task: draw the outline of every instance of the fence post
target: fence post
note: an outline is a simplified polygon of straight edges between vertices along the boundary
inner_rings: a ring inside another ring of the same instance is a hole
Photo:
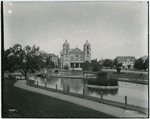
[[[57,90],[57,83],[56,85],[56,92]]]
[[[37,82],[37,87],[38,85],[38,80]]]
[[[45,82],[45,89],[47,86],[47,82]]]
[[[83,87],[83,98],[85,98],[85,89]]]
[[[101,99],[103,102],[103,91],[101,91]]]
[[[68,90],[67,92],[69,95],[70,89],[69,85],[68,88],[67,87]]]
[[[125,96],[125,109],[127,109],[127,96]]]
[[[86,98],[86,94],[85,96],[86,90],[85,85],[84,83],[83,92],[83,98]]]

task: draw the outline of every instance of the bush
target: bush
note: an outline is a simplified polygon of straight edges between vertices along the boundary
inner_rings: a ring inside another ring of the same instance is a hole
[[[58,73],[58,70],[55,70],[55,73]]]
[[[88,84],[93,85],[106,86],[118,86],[118,79],[112,78],[107,78],[107,74],[108,73],[104,72],[101,71],[97,73],[97,78],[95,79],[90,79],[88,80]]]
[[[36,82],[34,80],[30,80],[29,78],[28,83],[29,84],[34,84]]]
[[[8,74],[9,79],[13,80],[17,77],[14,75],[10,74],[9,76]]]
[[[99,78],[103,79],[107,77],[107,72],[98,71],[100,72],[96,73],[97,78]]]
[[[65,70],[68,70],[69,68],[68,64],[67,66],[66,64],[64,67]]]
[[[105,79],[101,80],[97,79],[90,79],[88,80],[88,84],[93,85],[106,86],[118,86],[118,79],[112,78],[108,78],[110,79]]]

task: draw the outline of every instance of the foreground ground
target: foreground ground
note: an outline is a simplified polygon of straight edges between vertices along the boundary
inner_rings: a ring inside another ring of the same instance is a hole
[[[6,79],[8,80],[4,80],[3,93],[3,111],[2,109],[3,114],[3,118],[10,117],[113,117],[108,115],[91,109],[87,108],[71,103],[61,100],[43,95],[27,91],[13,86],[14,81],[10,80]]]

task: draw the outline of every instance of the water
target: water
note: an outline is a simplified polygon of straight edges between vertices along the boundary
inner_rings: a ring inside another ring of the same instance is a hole
[[[119,87],[118,89],[104,90],[88,88],[86,88],[86,95],[92,96],[95,97],[99,97],[100,99],[100,92],[103,91],[103,98],[119,102],[124,102],[125,98],[126,95],[128,99],[128,104],[132,104],[138,106],[144,107],[148,107],[148,85],[136,84],[135,83],[121,82],[119,80]],[[67,90],[67,87],[69,84],[70,88],[70,92],[79,93],[79,94],[83,94],[84,83],[85,85],[86,83],[86,81],[82,79],[78,79],[60,78],[47,78],[49,79],[33,76],[30,78],[36,81],[37,82],[38,80],[38,84],[42,86],[45,86],[45,81],[47,81],[47,87],[54,88],[56,88],[56,83],[57,85],[57,89],[62,90]]]

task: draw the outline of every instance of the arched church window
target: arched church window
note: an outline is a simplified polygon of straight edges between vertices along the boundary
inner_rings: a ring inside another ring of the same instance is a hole
[[[89,49],[89,46],[87,46],[87,49]]]

